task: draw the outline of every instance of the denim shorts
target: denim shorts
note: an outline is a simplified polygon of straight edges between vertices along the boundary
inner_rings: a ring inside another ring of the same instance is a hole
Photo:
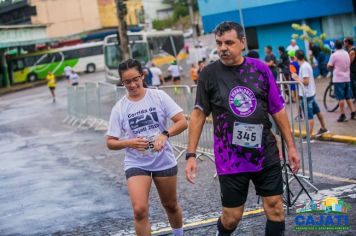
[[[315,96],[312,96],[307,98],[307,112],[308,120],[312,120],[314,116],[314,114],[320,113],[320,109],[316,101],[315,100]],[[301,103],[303,111],[304,113],[304,103],[301,97]]]
[[[177,165],[171,168],[159,171],[150,171],[139,168],[135,168],[135,167],[127,169],[125,172],[126,178],[127,179],[134,176],[142,176],[161,177],[169,177],[176,176],[178,172],[178,170]]]
[[[352,99],[351,83],[349,82],[344,82],[340,83],[334,83],[335,95],[337,100],[347,100]]]

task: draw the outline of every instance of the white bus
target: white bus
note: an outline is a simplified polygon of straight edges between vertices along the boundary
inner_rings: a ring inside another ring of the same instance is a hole
[[[63,73],[66,66],[72,67],[75,72],[86,72],[91,73],[97,70],[103,70],[104,68],[103,41],[99,42],[95,42],[79,44],[78,45],[52,49],[33,53],[25,54],[18,56],[11,56],[7,57],[10,78],[12,83],[32,82],[32,81],[44,79],[49,71],[51,71],[57,76],[61,76]]]
[[[128,32],[129,48],[130,57],[136,59],[142,63],[143,65],[150,61],[151,61],[161,68],[164,77],[168,77],[168,73],[167,68],[172,61],[176,59],[173,55],[175,54],[180,63],[184,63],[188,56],[182,49],[184,45],[183,31],[165,30],[166,31],[152,31]],[[107,81],[111,83],[120,84],[120,79],[118,75],[118,65],[123,59],[122,52],[118,44],[117,34],[107,36],[104,40],[105,71]]]

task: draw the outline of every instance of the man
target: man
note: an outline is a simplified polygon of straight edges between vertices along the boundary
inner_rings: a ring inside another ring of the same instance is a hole
[[[172,60],[170,67],[169,65],[168,70],[171,75],[172,81],[173,79],[173,84],[176,85],[180,85],[181,77],[181,73],[183,69],[178,65],[176,60],[174,60],[173,62]]]
[[[337,121],[340,122],[346,122],[347,118],[344,110],[345,104],[345,100],[351,112],[351,119],[356,119],[356,113],[352,101],[352,96],[350,78],[350,58],[347,52],[342,49],[343,44],[340,40],[336,40],[334,45],[336,50],[330,57],[329,61],[327,65],[328,69],[331,70],[333,69],[333,77],[332,81],[334,84],[335,92],[335,96],[339,103],[340,115]]]
[[[286,48],[287,52],[291,51],[295,51],[299,49],[299,46],[297,45],[295,40],[293,39],[291,39],[290,44],[287,48],[287,50]]]
[[[282,196],[283,188],[280,161],[275,138],[271,131],[271,124],[268,118],[269,112],[276,122],[287,144],[289,161],[294,173],[298,172],[300,160],[293,141],[283,101],[273,76],[267,66],[259,60],[242,56],[245,40],[243,28],[235,22],[223,22],[216,27],[215,36],[218,52],[220,59],[206,66],[199,76],[195,106],[191,115],[189,133],[189,138],[186,159],[186,179],[193,184],[195,180],[197,166],[195,153],[206,118],[212,112],[214,131],[214,145],[215,163],[220,184],[223,209],[222,214],[217,223],[218,232],[219,236],[231,235],[242,217],[250,180],[254,182],[257,194],[263,197],[263,206],[267,216],[266,235],[283,235],[285,228]]]
[[[306,97],[307,101],[307,114],[303,115],[308,118],[309,130],[310,138],[313,134],[314,120],[315,113],[320,121],[321,127],[315,136],[320,137],[321,135],[329,132],[326,127],[324,118],[317,103],[315,99],[316,91],[315,81],[313,74],[313,70],[310,64],[305,61],[305,54],[303,50],[298,50],[295,52],[295,56],[299,65],[299,74],[293,73],[292,78],[296,81],[300,82],[303,84]],[[304,103],[302,98],[303,96],[303,91],[301,87],[299,90],[299,97],[301,97],[300,101],[303,109],[304,107]]]
[[[164,81],[161,69],[158,67],[153,63],[152,62],[150,70],[152,74],[152,85],[158,87],[159,87],[159,86],[164,84]]]
[[[350,65],[350,72],[351,86],[354,100],[354,104],[356,100],[356,58],[356,50],[354,46],[354,41],[351,37],[347,37],[346,39],[345,37],[344,44],[346,49],[349,54],[351,64]]]
[[[275,56],[272,51],[272,46],[269,45],[265,47],[265,51],[266,55],[264,60],[266,64],[270,69],[273,75],[275,80],[277,80],[278,73],[277,68],[277,61]]]

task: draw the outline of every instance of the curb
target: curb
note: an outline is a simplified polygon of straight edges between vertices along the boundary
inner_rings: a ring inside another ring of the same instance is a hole
[[[0,91],[0,96],[6,95],[7,94],[16,92],[32,88],[40,86],[47,84],[47,81],[37,81],[39,82],[25,83],[20,85],[8,87],[9,88],[1,88]]]
[[[323,134],[322,136],[318,138],[318,140],[329,141],[339,142],[344,143],[349,143],[356,144],[356,137],[354,136],[348,136],[335,134],[331,133],[326,133],[328,134]],[[299,137],[300,136],[304,137],[306,136],[306,132],[304,130],[300,132],[298,130],[294,130],[295,137]]]

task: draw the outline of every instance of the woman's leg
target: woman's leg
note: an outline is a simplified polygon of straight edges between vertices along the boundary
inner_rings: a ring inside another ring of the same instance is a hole
[[[129,177],[127,181],[128,185],[128,189],[133,209],[134,213],[134,223],[137,236],[147,236],[151,235],[151,230],[150,225],[148,219],[148,202],[152,179],[151,176],[140,175],[136,176]]]
[[[182,228],[182,210],[179,205],[177,201],[177,176],[175,175],[176,176],[164,177],[153,177],[154,182],[157,188],[161,201],[162,204],[165,209],[166,213],[167,213],[170,224],[173,229],[177,229]]]

